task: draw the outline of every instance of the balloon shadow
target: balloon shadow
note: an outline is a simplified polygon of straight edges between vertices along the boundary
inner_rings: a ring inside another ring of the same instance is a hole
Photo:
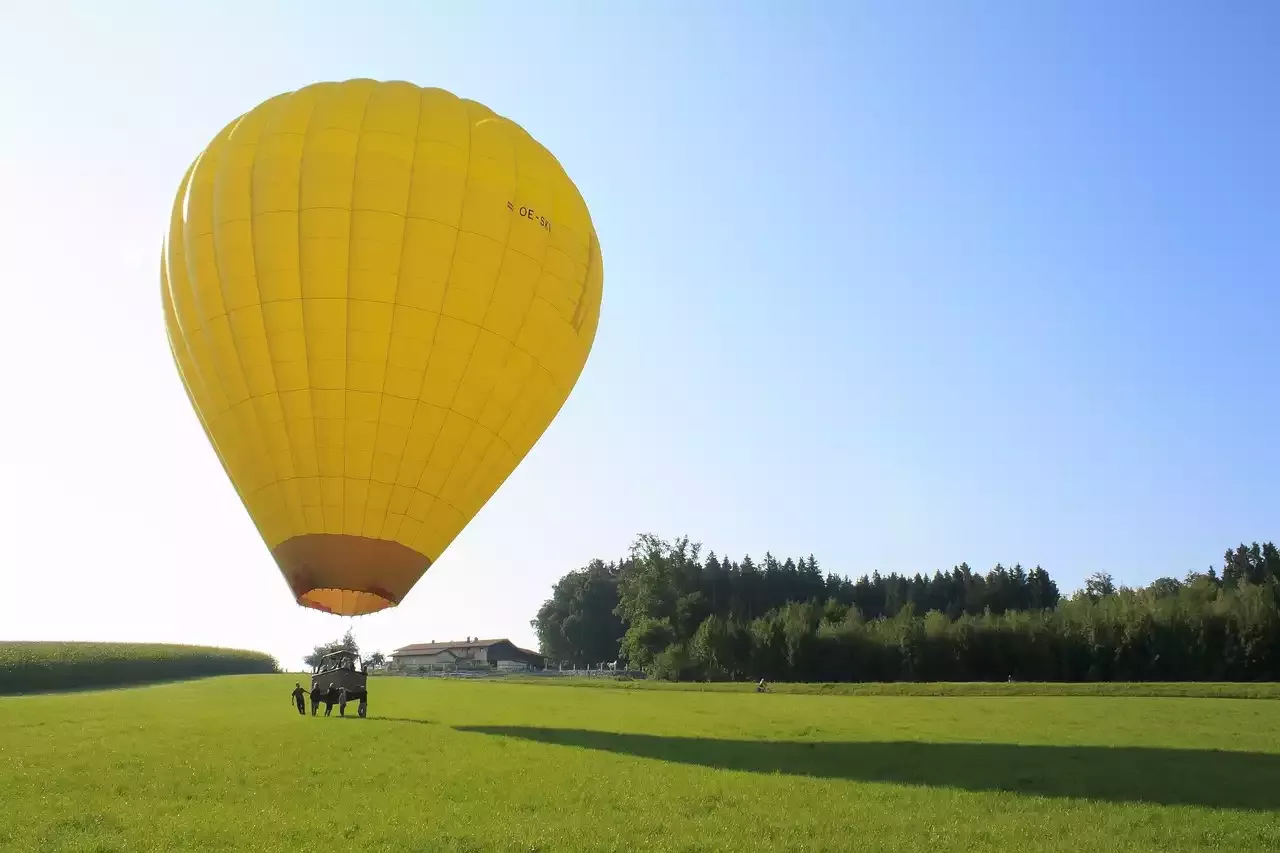
[[[1000,791],[1036,796],[1263,811],[1280,811],[1280,755],[1248,752],[1134,747],[1019,745],[991,743],[745,741],[514,726],[458,726],[456,730],[615,753],[727,770],[951,788],[980,792]]]

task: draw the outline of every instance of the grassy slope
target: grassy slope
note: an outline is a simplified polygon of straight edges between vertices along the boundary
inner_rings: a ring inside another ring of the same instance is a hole
[[[263,653],[233,649],[187,645],[76,642],[0,642],[0,694],[6,694],[136,684],[212,675],[277,672],[275,660]]]
[[[541,686],[390,678],[377,680],[369,719],[299,718],[287,702],[295,676],[240,676],[128,690],[0,699],[0,850],[297,850],[323,847],[322,838],[349,849],[401,851],[796,850],[1068,851],[1280,850],[1280,703],[1220,699],[1063,697],[859,697],[633,690],[567,690]]]

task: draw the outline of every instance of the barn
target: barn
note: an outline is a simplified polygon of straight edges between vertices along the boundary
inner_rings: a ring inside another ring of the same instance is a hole
[[[507,639],[469,639],[462,641],[420,643],[408,645],[391,652],[389,658],[393,668],[408,671],[415,671],[419,668],[438,668],[442,667],[475,668],[485,667],[508,670],[540,669],[545,666],[545,659],[540,654],[517,646]]]

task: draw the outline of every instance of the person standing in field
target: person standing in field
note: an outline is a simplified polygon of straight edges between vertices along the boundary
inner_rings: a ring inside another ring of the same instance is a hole
[[[330,716],[335,701],[337,697],[338,692],[333,682],[329,683],[325,696],[325,716]]]
[[[295,682],[295,687],[291,694],[291,696],[296,706],[299,715],[305,715],[304,697],[307,693],[301,688],[300,683]]]
[[[348,702],[348,690],[344,685],[339,692],[339,706],[340,716],[345,717],[345,709]]]

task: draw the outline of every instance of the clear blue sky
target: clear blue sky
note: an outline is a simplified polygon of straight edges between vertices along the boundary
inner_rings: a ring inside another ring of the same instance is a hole
[[[514,118],[557,154],[590,203],[605,257],[605,299],[596,346],[576,391],[539,446],[398,611],[356,621],[378,646],[477,633],[534,642],[527,622],[557,576],[595,556],[620,556],[635,533],[689,534],[722,553],[815,554],[824,568],[850,574],[1042,563],[1067,591],[1098,569],[1135,584],[1208,566],[1233,542],[1280,538],[1280,411],[1275,380],[1280,369],[1280,6],[1270,3],[854,3],[761,5],[556,3],[426,4],[275,3],[131,4],[8,4],[0,14],[0,283],[13,309],[0,318],[4,379],[19,417],[4,416],[5,443],[24,448],[8,474],[5,541],[29,543],[0,572],[18,593],[62,590],[0,629],[9,636],[120,636],[258,645],[290,657],[335,628],[322,614],[299,614],[203,439],[168,360],[159,309],[156,261],[172,192],[191,157],[231,118],[272,94],[319,79],[397,78],[444,87]],[[72,330],[71,341],[49,346],[52,328]],[[79,546],[50,559],[50,539]],[[208,593],[228,611],[191,604]]]

